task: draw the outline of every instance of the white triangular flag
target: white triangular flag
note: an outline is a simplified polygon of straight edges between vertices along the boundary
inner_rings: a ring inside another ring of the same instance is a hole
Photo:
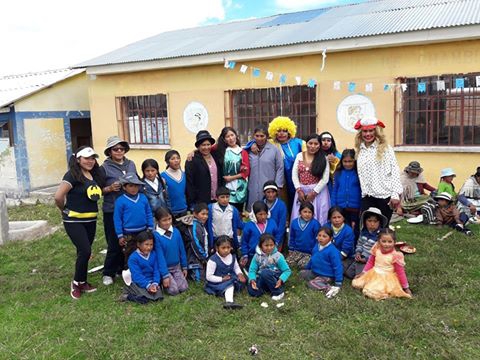
[[[273,80],[273,74],[274,76],[273,72],[271,72],[267,71],[266,75],[265,79],[266,77],[266,80],[271,81]]]
[[[336,90],[340,90],[341,88],[341,82],[339,81],[334,81],[333,85],[333,89]]]
[[[373,90],[373,85],[372,83],[369,83],[365,84],[365,91],[368,92],[372,92]]]
[[[436,82],[437,86],[437,91],[440,91],[445,90],[445,81],[443,80],[439,80]]]
[[[245,74],[248,69],[248,66],[246,65],[241,65],[240,69],[239,71],[243,74]]]
[[[228,60],[226,59],[225,58],[224,66],[225,68],[229,68],[230,66],[230,64]]]
[[[476,76],[476,86],[479,87],[480,87],[480,76]]]
[[[402,91],[405,92],[406,91],[408,86],[406,85],[408,84],[403,83],[401,84],[400,84]]]
[[[295,76],[295,78],[297,85],[301,85],[302,81],[302,78],[299,76]]]

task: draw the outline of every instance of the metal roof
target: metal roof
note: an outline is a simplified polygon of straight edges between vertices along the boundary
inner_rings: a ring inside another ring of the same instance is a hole
[[[76,67],[86,67],[186,57],[226,52],[284,46],[298,44],[418,31],[480,24],[480,0],[376,0],[368,2],[272,16],[264,18],[226,23],[167,32],[139,41],[77,65]]]
[[[46,71],[4,76],[0,76],[0,108],[12,103],[61,81],[76,75],[86,70],[83,69],[59,69]]]

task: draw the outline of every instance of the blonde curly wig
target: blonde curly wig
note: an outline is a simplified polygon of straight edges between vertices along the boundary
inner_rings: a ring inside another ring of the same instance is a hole
[[[294,138],[296,134],[296,130],[297,128],[294,122],[288,117],[278,116],[271,121],[268,128],[268,131],[270,138],[275,140],[278,130],[282,129],[286,129],[288,131],[290,138]]]

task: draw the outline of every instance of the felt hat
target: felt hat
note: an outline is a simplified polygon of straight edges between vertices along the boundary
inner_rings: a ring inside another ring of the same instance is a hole
[[[116,145],[118,144],[122,144],[122,145],[125,149],[125,153],[127,153],[130,149],[128,142],[122,139],[118,136],[115,135],[110,137],[107,140],[106,147],[104,151],[104,153],[106,156],[110,156],[110,149]]]
[[[127,173],[119,178],[119,181],[121,185],[130,184],[140,185],[144,185],[144,184],[138,177],[136,173],[130,172],[131,173]]]
[[[423,168],[421,168],[420,163],[416,161],[413,161],[408,164],[408,166],[403,169],[407,172],[411,172],[414,173],[419,174],[423,172]]]
[[[455,177],[456,175],[453,169],[451,168],[445,168],[441,170],[441,176],[440,174],[441,179],[442,177],[453,176]]]
[[[76,153],[75,156],[78,160],[79,157],[89,158],[87,157],[92,157],[98,158],[98,154],[90,147],[86,147]]]
[[[196,134],[196,138],[195,147],[197,147],[206,140],[208,140],[212,145],[215,144],[216,141],[215,140],[207,130],[201,130]]]
[[[451,202],[452,200],[452,196],[450,194],[446,192],[441,192],[443,193],[438,194],[433,198],[436,200],[443,199],[448,201]]]
[[[366,116],[361,119],[359,119],[356,123],[354,127],[355,130],[366,130],[373,129],[377,126],[382,127],[380,128],[385,128],[385,126],[383,122],[374,117],[370,117]]]

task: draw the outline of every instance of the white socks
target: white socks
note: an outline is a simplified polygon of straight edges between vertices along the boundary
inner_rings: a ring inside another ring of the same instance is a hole
[[[225,292],[225,299],[227,303],[233,303],[234,299],[233,301],[234,290],[234,286],[231,286],[227,288]]]

